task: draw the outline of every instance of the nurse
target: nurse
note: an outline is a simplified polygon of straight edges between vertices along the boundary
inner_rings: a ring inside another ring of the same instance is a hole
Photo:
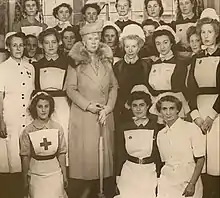
[[[178,93],[182,99],[180,100],[184,102],[184,107],[181,113],[181,117],[185,117],[189,110],[188,105],[186,101],[186,90],[185,81],[187,73],[187,67],[180,61],[175,53],[175,47],[179,40],[175,33],[171,27],[166,25],[158,27],[153,34],[153,41],[159,55],[157,60],[152,64],[149,75],[146,76],[147,86],[150,92],[154,97],[158,97],[161,93],[170,92]]]
[[[24,43],[24,33],[10,33],[7,35],[6,44],[7,48],[10,53],[10,57],[5,62],[1,63],[0,68],[0,152],[0,180],[1,186],[0,197],[15,198],[20,198],[22,186],[21,185],[22,181],[21,172],[21,163],[19,153],[19,137],[21,133],[26,126],[30,122],[30,118],[26,110],[27,109],[31,94],[34,89],[34,70],[33,66],[23,59]]]
[[[59,33],[53,28],[49,28],[41,33],[39,36],[39,40],[40,46],[44,51],[44,58],[35,63],[34,63],[36,74],[35,81],[36,91],[40,91],[42,90],[50,94],[54,98],[55,102],[55,111],[53,115],[52,114],[52,119],[60,123],[64,130],[64,135],[67,142],[68,134],[69,110],[69,105],[67,100],[67,96],[65,90],[65,86],[64,86],[68,64],[68,59],[61,55],[58,55],[58,48],[61,43],[61,39]]]
[[[116,153],[117,158],[116,162],[117,184],[120,194],[119,198],[132,198],[136,197],[141,198],[156,198],[156,193],[157,179],[156,164],[159,165],[160,159],[158,149],[156,143],[157,132],[165,126],[157,124],[155,119],[152,119],[149,115],[149,108],[151,105],[151,97],[145,85],[137,85],[133,87],[133,88],[127,102],[132,112],[132,120],[122,125],[117,135],[117,146]]]
[[[206,137],[207,142],[206,149],[207,150],[206,167],[204,178],[205,197],[209,197],[211,193],[215,197],[219,197],[220,166],[220,152],[219,140],[220,136],[219,119],[219,114],[213,110],[213,106],[216,101],[218,96],[220,92],[220,49],[217,45],[217,38],[219,34],[219,18],[214,9],[208,8],[203,11],[201,18],[198,22],[196,27],[198,32],[201,37],[203,50],[196,58],[192,63],[191,68],[189,74],[188,82],[188,86],[190,91],[190,99],[189,103],[191,110],[191,114],[192,118],[196,125],[200,127]]]
[[[22,32],[26,34],[26,35],[31,34],[38,36],[40,32],[41,32],[47,28],[47,25],[44,23],[39,22],[36,18],[38,12],[40,8],[39,2],[36,0],[24,0],[23,3],[23,9],[26,16],[24,19],[23,19],[18,23],[14,24],[14,25],[12,28],[13,31],[18,32]]]
[[[166,125],[166,127],[159,131],[157,138],[157,142],[161,158],[161,160],[165,163],[161,170],[161,174],[158,183],[158,198],[181,198],[185,197],[198,198],[202,198],[203,193],[202,182],[200,177],[204,163],[205,159],[205,138],[201,133],[199,128],[195,124],[182,120],[178,115],[182,108],[182,104],[180,100],[174,94],[166,93],[156,101],[156,109],[161,115]]]

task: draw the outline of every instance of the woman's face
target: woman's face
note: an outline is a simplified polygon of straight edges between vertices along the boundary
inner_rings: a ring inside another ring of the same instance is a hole
[[[204,24],[203,26],[202,24],[201,31],[201,35],[202,43],[207,46],[215,45],[216,43],[217,34],[216,33],[214,28],[212,24]]]
[[[179,0],[179,6],[182,14],[187,14],[185,15],[193,13],[193,6],[194,6],[192,2],[190,1],[192,0]]]
[[[93,53],[95,53],[97,50],[99,46],[100,41],[100,37],[99,33],[92,33],[90,34],[84,35],[82,39],[83,39],[83,42],[85,46],[88,51],[88,52]]]
[[[125,39],[124,40],[124,49],[127,56],[131,59],[136,57],[140,49],[138,43],[139,42],[135,39],[131,39],[127,38]]]
[[[129,9],[129,4],[128,0],[119,0],[117,4],[116,9],[118,13],[119,16],[124,16],[128,15],[129,10],[130,8]]]
[[[94,23],[98,18],[98,14],[96,9],[91,7],[88,7],[85,12],[84,17],[86,22],[87,21],[89,23]]]
[[[164,101],[163,103],[162,101],[161,108],[160,112],[162,117],[166,123],[171,124],[175,122],[178,118],[178,114],[179,112],[175,103],[173,102],[168,101]]]
[[[200,51],[201,49],[201,41],[200,37],[196,34],[194,34],[190,36],[189,43],[191,48],[194,53],[196,53]]]
[[[58,49],[59,45],[59,44],[55,35],[54,34],[50,34],[50,35],[45,36],[43,40],[43,47],[45,54],[49,55],[53,55],[57,54]]]
[[[137,99],[139,100],[134,100],[131,104],[131,109],[135,117],[140,118],[142,118],[147,115],[147,111],[149,107],[143,99]]]
[[[23,55],[24,49],[24,44],[23,39],[22,39],[18,37],[12,37],[10,42],[9,49],[11,57],[15,59],[21,59]]]
[[[65,31],[63,35],[63,40],[64,48],[68,50],[70,50],[73,46],[76,41],[76,37],[74,32],[70,31]]]
[[[25,51],[25,55],[30,58],[34,57],[36,55],[38,44],[37,38],[29,37],[26,41]]]
[[[168,54],[170,52],[172,45],[170,39],[167,35],[162,35],[155,38],[155,43],[157,50],[159,53],[160,54],[164,56]]]
[[[26,13],[28,16],[35,16],[37,12],[37,5],[35,1],[31,0],[25,2],[25,7],[24,5]]]
[[[160,7],[157,1],[156,0],[153,0],[149,1],[147,5],[147,9],[146,10],[149,16],[155,18],[159,17],[161,8]]]
[[[50,106],[49,101],[47,100],[40,99],[37,103],[36,107],[37,117],[38,119],[43,120],[47,120],[49,118]]]
[[[66,7],[60,7],[57,13],[57,17],[59,21],[65,22],[69,20],[68,19],[70,18],[70,13],[68,8]]]
[[[117,34],[115,30],[111,28],[107,29],[106,29],[103,35],[103,36],[104,44],[105,42],[108,46],[113,47],[114,47],[116,42],[117,36]]]
[[[146,38],[150,36],[152,36],[152,35],[155,30],[155,26],[153,25],[145,25],[143,28],[144,33]]]

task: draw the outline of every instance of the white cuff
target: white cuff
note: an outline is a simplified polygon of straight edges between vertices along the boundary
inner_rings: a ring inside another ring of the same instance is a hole
[[[201,117],[199,111],[197,110],[193,110],[190,114],[193,120],[194,120],[199,117]]]

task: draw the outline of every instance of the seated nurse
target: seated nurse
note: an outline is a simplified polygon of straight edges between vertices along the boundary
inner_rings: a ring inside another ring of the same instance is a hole
[[[127,104],[130,108],[132,112],[133,116],[131,120],[123,124],[117,134],[116,139],[116,174],[117,172],[116,180],[118,189],[120,193],[119,198],[132,198],[136,197],[141,198],[155,198],[156,196],[157,176],[156,165],[159,165],[160,159],[158,149],[156,143],[157,132],[165,126],[157,124],[156,120],[151,118],[149,115],[149,109],[151,105],[151,97],[145,85],[140,84],[135,86],[134,86],[128,98]]]
[[[161,159],[164,163],[164,166],[162,167],[160,177],[158,181],[158,191],[157,198],[181,198],[185,197],[198,198],[202,198],[203,193],[203,189],[202,182],[200,177],[203,167],[205,160],[205,139],[200,130],[195,124],[182,120],[178,115],[181,110],[182,106],[182,102],[179,100],[179,96],[172,93],[166,93],[156,101],[156,106],[155,104],[156,111],[161,114],[166,127],[159,131],[157,138],[157,143]]]

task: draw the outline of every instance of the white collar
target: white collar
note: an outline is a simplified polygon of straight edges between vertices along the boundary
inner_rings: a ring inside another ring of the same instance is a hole
[[[125,54],[124,59],[127,64],[132,64],[136,63],[139,58],[137,55],[135,58],[131,59]]]
[[[64,21],[66,22],[59,21],[58,24],[59,27],[63,29],[61,30],[63,30],[68,27],[71,26],[72,26],[70,22],[68,21]]]
[[[57,54],[51,55],[53,56],[47,56],[49,55],[45,54],[45,59],[46,57],[47,61],[53,60],[54,61],[58,59],[59,57],[59,55]]]
[[[194,13],[192,12],[193,13],[185,14],[182,13],[182,16],[184,20],[188,19],[192,19],[194,17]]]
[[[149,119],[145,116],[141,118],[133,117],[131,118],[133,119],[135,124],[138,126],[140,126],[142,124],[144,126],[146,126],[149,121]]]
[[[215,52],[218,47],[219,46],[212,44],[214,45],[209,46],[203,45],[201,47],[202,50],[206,50],[205,51],[206,56],[207,54],[211,55]]]
[[[164,132],[166,133],[170,131],[175,131],[179,130],[179,124],[180,126],[182,122],[185,122],[179,117],[172,125],[170,128],[166,123],[166,128],[165,126],[166,130]]]
[[[128,15],[124,16],[119,16],[118,20],[122,22],[125,22],[129,20],[129,19]]]
[[[165,55],[160,54],[159,56],[161,60],[162,61],[166,60],[170,60],[174,55],[172,50],[171,50]]]

